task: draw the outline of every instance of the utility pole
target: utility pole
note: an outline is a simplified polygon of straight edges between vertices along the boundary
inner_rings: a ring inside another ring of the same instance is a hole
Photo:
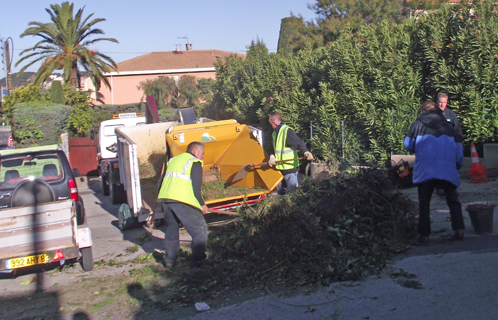
[[[10,95],[10,91],[12,90],[11,68],[10,52],[9,47],[9,38],[12,45],[12,53],[13,51],[13,41],[11,37],[8,37],[6,41],[5,47],[6,55],[6,60],[7,80],[7,87],[8,95]]]
[[[8,37],[5,41],[2,39],[0,39],[0,43],[2,43],[1,49],[3,49],[2,56],[4,58],[3,62],[5,62],[6,80],[6,87],[8,95],[9,95],[11,90],[12,90],[11,67],[11,51],[13,54],[13,47],[14,47],[12,38]],[[9,39],[12,45],[12,49],[10,49],[9,43]]]

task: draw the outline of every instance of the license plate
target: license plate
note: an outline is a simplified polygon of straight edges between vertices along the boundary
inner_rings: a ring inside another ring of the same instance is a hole
[[[6,260],[6,269],[14,269],[31,266],[39,264],[44,264],[49,262],[49,258],[48,254],[39,254],[41,255],[36,255],[18,258]]]

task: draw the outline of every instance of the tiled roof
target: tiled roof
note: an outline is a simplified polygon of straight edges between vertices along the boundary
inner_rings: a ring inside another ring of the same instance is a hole
[[[227,57],[235,53],[218,50],[189,50],[187,51],[165,51],[153,52],[133,58],[129,60],[118,63],[117,62],[118,72],[131,72],[178,69],[210,68],[213,67],[217,59]],[[246,55],[237,54],[241,57]]]

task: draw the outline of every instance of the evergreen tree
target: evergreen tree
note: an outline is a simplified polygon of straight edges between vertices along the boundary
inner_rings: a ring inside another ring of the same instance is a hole
[[[293,17],[282,18],[281,23],[277,52],[283,54],[292,54],[295,48],[300,48],[304,46],[305,38],[305,25],[302,17]]]
[[[52,81],[51,85],[51,89],[50,93],[51,99],[52,102],[58,104],[65,104],[64,94],[63,92],[62,85],[60,81]]]

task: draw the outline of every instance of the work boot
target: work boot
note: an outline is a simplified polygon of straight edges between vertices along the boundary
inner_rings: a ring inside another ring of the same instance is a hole
[[[163,255],[164,268],[167,270],[170,270],[176,266],[178,262],[178,259],[172,262],[173,261],[168,260],[166,255]]]
[[[428,236],[419,236],[418,240],[418,244],[421,245],[428,246],[430,244],[430,240]]]
[[[454,240],[463,240],[464,238],[464,230],[462,229],[457,229],[459,230],[455,230],[455,233],[453,237]]]
[[[205,259],[199,260],[192,260],[194,259],[190,260],[189,267],[192,268],[199,268],[203,266],[205,261],[206,261]]]

